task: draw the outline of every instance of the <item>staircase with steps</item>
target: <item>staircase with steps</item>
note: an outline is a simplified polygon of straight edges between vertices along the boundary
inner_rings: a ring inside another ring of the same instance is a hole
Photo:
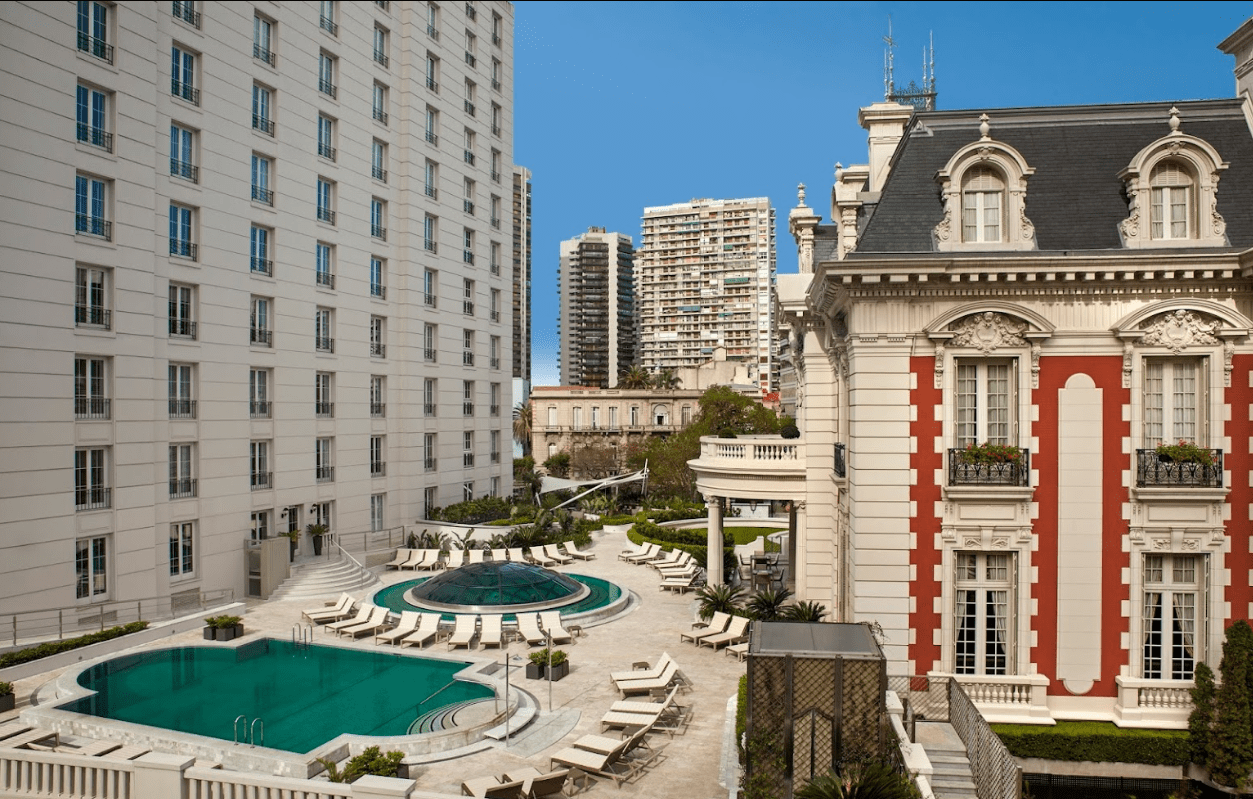
[[[346,591],[356,594],[380,585],[380,580],[375,573],[360,566],[341,552],[338,558],[312,558],[294,563],[291,567],[291,576],[280,585],[270,596],[271,601],[332,597]]]
[[[934,771],[929,780],[936,799],[975,799],[976,792],[965,745],[951,725],[943,722],[920,722],[916,726],[916,742],[922,747],[931,763]]]

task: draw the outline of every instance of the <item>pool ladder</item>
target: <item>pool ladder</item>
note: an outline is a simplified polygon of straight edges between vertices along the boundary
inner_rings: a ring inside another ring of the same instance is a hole
[[[312,624],[295,624],[292,629],[292,642],[295,649],[307,648],[312,644],[313,636],[313,629]]]
[[[233,722],[233,736],[235,746],[245,741],[251,747],[264,744],[264,721],[259,717],[253,719],[250,726],[247,717],[241,713]],[[244,740],[240,739],[241,721],[243,726]],[[260,723],[260,736],[257,735],[257,727]]]

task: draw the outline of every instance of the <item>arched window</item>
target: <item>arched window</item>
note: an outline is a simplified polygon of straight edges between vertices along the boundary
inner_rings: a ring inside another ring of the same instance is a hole
[[[1178,240],[1191,238],[1194,181],[1190,171],[1178,161],[1171,160],[1160,163],[1153,168],[1150,179],[1151,193],[1151,238],[1156,239]]]
[[[1004,226],[1004,203],[1005,182],[1000,173],[988,167],[977,167],[967,171],[963,177],[962,186],[962,220],[963,242],[1001,242]]]

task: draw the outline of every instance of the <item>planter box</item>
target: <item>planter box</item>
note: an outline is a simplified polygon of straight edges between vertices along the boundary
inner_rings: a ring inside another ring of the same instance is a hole
[[[552,671],[551,677],[552,681],[558,681],[569,675],[570,669],[570,661],[566,660],[559,664],[556,664],[551,667]]]
[[[15,710],[16,697],[15,693],[0,696],[0,713]]]
[[[215,640],[215,628],[209,626],[203,627],[203,636],[204,640],[212,641]]]
[[[528,663],[525,668],[526,676],[529,679],[541,679],[545,678],[546,666],[532,663]]]
[[[214,633],[213,640],[225,642],[230,641],[237,637],[242,637],[243,633],[243,625],[239,624],[234,626],[225,628],[206,628],[206,639],[208,639],[210,630]]]

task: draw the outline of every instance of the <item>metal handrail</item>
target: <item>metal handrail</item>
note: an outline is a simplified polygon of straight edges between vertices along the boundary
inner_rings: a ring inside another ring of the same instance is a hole
[[[245,714],[240,714],[233,720],[233,733],[234,745],[238,745],[240,743],[239,738],[239,722],[243,720],[245,736],[246,739],[248,728],[247,729],[248,721]]]
[[[359,568],[361,576],[361,581],[359,587],[364,587],[374,575],[358,560],[342,546],[334,535],[328,535],[329,542]]]
[[[0,629],[6,633],[5,637],[15,646],[22,640],[50,639],[57,640],[77,636],[90,631],[141,620],[150,621],[175,617],[174,601],[178,597],[168,595],[71,606],[0,614]],[[234,590],[230,588],[199,591],[194,607],[180,608],[178,612],[184,615],[193,611],[234,601]]]
[[[261,726],[260,745],[264,746],[264,722],[260,717],[254,718],[249,728],[249,745],[251,749],[258,745],[258,740],[256,736],[256,726],[259,722]]]
[[[459,681],[457,680],[452,680],[422,700],[421,699],[417,705],[417,717],[420,718],[422,714],[422,708],[423,704],[432,699],[439,694]]]

